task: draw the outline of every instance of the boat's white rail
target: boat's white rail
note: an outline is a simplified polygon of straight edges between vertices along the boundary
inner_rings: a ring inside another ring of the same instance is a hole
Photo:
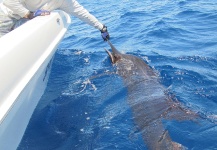
[[[42,65],[46,62],[48,63],[48,57],[50,60],[54,53],[59,43],[64,36],[71,21],[69,15],[61,11],[51,12],[51,15],[47,16],[37,17],[28,22],[9,33],[1,38],[0,39],[0,140],[1,136],[7,134],[4,129],[7,128],[7,124],[10,124],[10,121],[16,119],[22,122],[22,118],[16,118],[16,110],[20,108],[15,106],[18,100],[17,99],[21,93],[29,83],[33,77],[37,72]],[[28,102],[30,106],[32,102]],[[30,100],[27,97],[26,100]],[[1,140],[0,142],[0,148],[1,146]]]

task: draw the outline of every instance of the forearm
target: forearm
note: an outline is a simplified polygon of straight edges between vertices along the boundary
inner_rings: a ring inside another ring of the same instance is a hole
[[[84,22],[85,22],[90,25],[96,28],[97,29],[102,30],[103,26],[103,24],[98,21],[94,16],[88,13],[87,13],[83,15],[78,15],[77,17]]]
[[[24,18],[28,17],[29,13],[29,10],[25,8],[25,6],[19,1],[21,0],[4,0],[3,3],[3,4],[15,13],[19,15],[20,17]]]
[[[103,28],[103,24],[98,21],[98,19],[97,19],[92,15],[82,6],[76,1],[72,1],[72,5],[70,7],[67,3],[63,4],[62,9],[68,13],[73,15],[77,17],[81,20],[94,27],[100,30]]]

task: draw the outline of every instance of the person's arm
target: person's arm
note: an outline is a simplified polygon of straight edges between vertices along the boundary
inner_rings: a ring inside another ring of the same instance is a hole
[[[77,17],[84,22],[85,22],[90,25],[100,30],[101,31],[101,35],[102,37],[105,41],[109,40],[110,37],[108,31],[107,32],[107,27],[104,25],[99,21],[82,6],[75,0],[67,1],[65,0],[61,6],[60,5],[60,9],[61,9],[68,13],[69,14],[70,14]]]
[[[5,6],[6,6],[21,17],[23,18],[27,18],[30,12],[26,7],[25,9],[25,6],[19,1],[21,0],[4,0],[3,3]]]
[[[61,9],[68,13],[69,14],[70,14],[77,17],[81,20],[94,27],[100,30],[104,29],[103,28],[103,24],[101,23],[91,14],[82,6],[75,0],[71,0],[70,4],[69,1],[64,1],[61,7]]]

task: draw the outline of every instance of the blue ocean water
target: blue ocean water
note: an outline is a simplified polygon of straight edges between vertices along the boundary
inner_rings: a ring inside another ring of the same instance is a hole
[[[119,1],[115,0],[91,1],[80,0],[78,1],[101,21],[107,25],[111,37],[111,41],[121,52],[135,55],[143,59],[153,68],[158,72],[162,83],[184,106],[201,115],[203,118],[197,123],[189,121],[171,122],[167,126],[172,139],[189,149],[196,150],[210,150],[217,149],[217,76],[217,1],[215,0],[176,0],[172,1],[168,0],[123,0]],[[127,91],[121,78],[117,74],[103,48],[109,48],[107,43],[102,41],[99,31],[80,21],[79,19],[72,17],[72,23],[65,37],[59,46],[54,58],[50,77],[47,88],[36,109],[21,143],[18,150],[84,150],[88,149],[92,150],[135,149],[147,149],[140,132],[136,127],[130,107],[126,101]]]

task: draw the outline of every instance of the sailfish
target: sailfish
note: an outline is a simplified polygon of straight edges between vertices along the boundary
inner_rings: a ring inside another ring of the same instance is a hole
[[[169,120],[176,120],[181,121],[188,120],[192,120],[196,118],[197,114],[185,108],[167,92],[167,89],[160,83],[159,76],[154,69],[151,68],[145,61],[138,57],[133,55],[125,54],[120,53],[111,43],[109,40],[107,41],[111,48],[111,52],[105,49],[108,54],[110,58],[112,63],[116,66],[117,74],[123,78],[123,82],[127,89],[127,101],[133,113],[133,116],[135,123],[142,135],[142,137],[148,149],[153,150],[178,150],[185,149],[185,146],[172,140],[170,136],[169,132],[164,126],[163,122]]]

